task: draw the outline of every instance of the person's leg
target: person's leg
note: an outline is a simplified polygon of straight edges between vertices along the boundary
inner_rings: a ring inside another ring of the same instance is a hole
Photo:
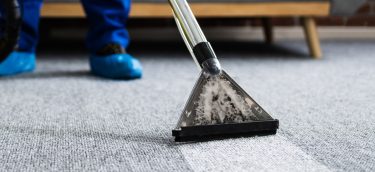
[[[90,52],[90,66],[93,74],[104,77],[111,78],[126,78],[124,79],[140,78],[142,74],[142,69],[139,61],[128,54],[126,54],[125,49],[129,43],[129,36],[126,27],[126,21],[128,17],[131,1],[127,0],[81,0],[83,4],[89,22],[90,28],[87,39],[87,46]]]
[[[21,30],[19,43],[18,50],[22,52],[26,52],[35,53],[37,44],[38,43],[39,33],[39,29],[40,11],[43,1],[44,0],[21,0],[22,19],[23,21]]]
[[[130,0],[80,0],[82,2],[89,21],[90,30],[87,36],[87,45],[90,53],[94,54],[109,43],[116,43],[126,48],[129,43],[129,38],[128,33],[126,29],[126,21],[128,18],[130,7]]]
[[[22,13],[22,29],[21,27],[20,37],[17,50],[11,53],[7,58],[7,59],[0,64],[0,76],[10,75],[15,74],[26,72],[33,71],[35,67],[35,53],[38,40],[38,29],[39,21],[40,9],[42,5],[42,0],[21,0],[20,2]]]

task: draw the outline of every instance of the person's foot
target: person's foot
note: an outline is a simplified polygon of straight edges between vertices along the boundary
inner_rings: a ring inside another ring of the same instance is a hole
[[[35,69],[36,57],[34,53],[31,53],[14,51],[2,62],[0,64],[0,76],[6,76],[18,74],[22,73],[29,72],[33,71]]]
[[[90,57],[90,62],[91,72],[95,75],[106,78],[117,79],[136,79],[142,77],[142,68],[141,63],[137,59],[126,53],[125,49],[121,46],[117,44],[109,44],[95,54]]]

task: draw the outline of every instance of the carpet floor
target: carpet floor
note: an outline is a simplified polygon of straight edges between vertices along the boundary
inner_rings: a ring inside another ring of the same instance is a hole
[[[375,171],[375,41],[337,41],[329,40],[322,43],[324,54],[323,60],[312,60],[304,54],[307,50],[303,41],[294,41],[279,43],[274,46],[269,46],[258,43],[213,43],[224,68],[269,114],[281,121],[277,135],[269,136],[232,139],[195,143],[175,144],[170,132],[175,126],[184,105],[199,73],[183,44],[164,43],[168,45],[135,44],[129,50],[142,61],[145,70],[143,79],[132,81],[119,81],[102,79],[90,75],[85,51],[79,51],[71,44],[57,50],[41,51],[38,55],[38,67],[34,73],[11,77],[0,78],[0,171],[157,171],[362,171]]]

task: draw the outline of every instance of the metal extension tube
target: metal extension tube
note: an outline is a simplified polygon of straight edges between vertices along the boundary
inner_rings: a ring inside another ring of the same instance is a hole
[[[194,60],[201,70],[203,68],[208,74],[215,75],[220,74],[222,69],[220,64],[216,57],[216,56],[211,46],[204,35],[186,0],[169,0],[171,6],[173,10],[174,17],[179,30],[184,41]]]
[[[175,17],[179,23],[179,28],[180,26],[182,30],[188,41],[188,45],[192,48],[196,45],[201,42],[207,42],[207,40],[204,35],[190,8],[186,1],[187,0],[169,0],[170,3],[173,9],[175,16]]]

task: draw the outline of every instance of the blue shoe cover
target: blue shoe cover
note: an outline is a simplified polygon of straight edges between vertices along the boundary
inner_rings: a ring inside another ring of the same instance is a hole
[[[95,75],[107,78],[116,79],[132,79],[141,78],[142,76],[142,67],[140,62],[129,54],[112,54],[114,55],[102,56],[91,56],[90,59],[90,65],[92,73]]]
[[[0,76],[5,76],[17,74],[26,72],[30,72],[34,70],[35,69],[36,57],[34,53],[19,52],[15,51],[14,51],[1,63],[0,64]]]

